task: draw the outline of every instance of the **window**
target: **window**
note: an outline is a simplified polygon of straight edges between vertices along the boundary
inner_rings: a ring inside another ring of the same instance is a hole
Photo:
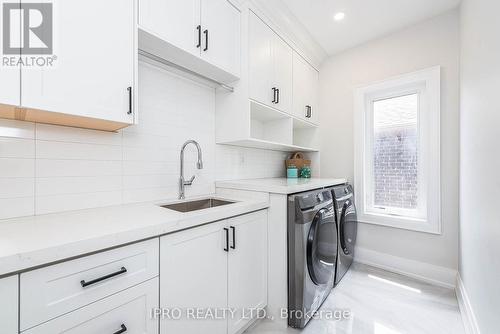
[[[356,198],[359,214],[359,220],[366,223],[371,223],[432,233],[440,233],[440,127],[440,67],[429,69],[412,73],[355,90],[355,176]]]

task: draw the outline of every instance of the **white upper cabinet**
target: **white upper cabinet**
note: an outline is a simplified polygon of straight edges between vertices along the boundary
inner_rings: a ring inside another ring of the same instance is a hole
[[[273,37],[271,29],[258,17],[253,12],[249,12],[249,25],[248,29],[249,33],[248,40],[249,38],[249,94],[252,99],[269,106],[274,106],[275,96],[272,84],[273,75],[272,42]]]
[[[318,95],[319,83],[318,72],[304,59],[296,52],[294,52],[293,57],[293,115],[299,118],[317,124],[318,120]]]
[[[2,334],[16,334],[19,332],[18,327],[18,276],[16,275],[0,279],[0,326]]]
[[[202,29],[201,48],[201,56],[210,63],[227,71],[232,73],[239,74],[240,70],[240,19],[241,14],[235,7],[226,0],[202,0],[201,11],[201,25]]]
[[[218,144],[226,144],[247,147],[285,151],[317,151],[318,115],[317,108],[318,72],[303,59],[299,55],[282,36],[275,32],[280,30],[259,14],[259,10],[250,5],[243,11],[242,44],[243,61],[241,81],[235,86],[234,93],[223,90],[217,90],[216,107],[216,140]]]
[[[58,23],[54,26],[54,51],[57,57],[53,68],[22,68],[22,106],[26,108],[55,112],[73,116],[80,116],[126,124],[134,124],[134,81],[136,65],[136,57],[135,38],[136,34],[135,17],[135,0],[109,0],[105,1],[95,0],[82,1],[78,0],[54,1],[54,22]]]
[[[139,46],[142,50],[209,78],[224,83],[229,83],[238,79],[240,74],[240,48],[241,14],[239,10],[226,0],[140,0],[139,17]]]
[[[292,74],[293,50],[278,36],[274,34],[273,43],[273,49],[274,75],[273,86],[277,88],[276,96],[276,100],[275,104],[278,110],[288,113],[292,113]]]
[[[258,102],[291,114],[292,96],[292,49],[259,18],[251,11],[249,17],[249,89],[250,97]]]
[[[200,0],[139,0],[139,25],[162,38],[177,47],[194,55],[200,55],[199,31],[201,31],[200,18],[201,5]]]

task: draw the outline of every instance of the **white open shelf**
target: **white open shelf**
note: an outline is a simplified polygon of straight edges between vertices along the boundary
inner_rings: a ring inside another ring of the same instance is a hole
[[[265,142],[274,142],[289,145],[293,144],[292,128],[293,124],[292,120],[288,115],[263,106],[255,103],[251,106],[250,117],[250,137]]]
[[[305,121],[294,118],[292,124],[293,122],[292,139],[292,144],[299,147],[306,147],[317,148],[319,145],[319,130],[317,126],[309,123]]]
[[[247,139],[237,140],[231,142],[219,143],[221,144],[253,148],[272,150],[276,151],[291,152],[317,152],[320,150],[315,148],[303,147],[295,145],[289,145],[276,142],[269,141],[258,139],[252,138]]]
[[[231,121],[228,119],[221,122],[227,127],[231,127],[232,136],[223,140],[217,140],[218,144],[264,149],[288,152],[318,152],[318,126],[252,100],[249,100],[247,119]],[[228,113],[229,118],[232,118],[234,114]]]

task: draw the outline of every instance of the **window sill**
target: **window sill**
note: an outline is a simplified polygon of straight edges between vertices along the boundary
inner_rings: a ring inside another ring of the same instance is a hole
[[[408,218],[396,217],[384,215],[370,214],[358,214],[358,222],[360,223],[376,225],[401,229],[438,235],[442,234],[440,221],[433,224],[423,220]]]

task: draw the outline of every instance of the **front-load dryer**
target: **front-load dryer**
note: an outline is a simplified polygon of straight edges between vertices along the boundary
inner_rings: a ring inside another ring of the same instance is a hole
[[[337,234],[332,192],[328,189],[322,189],[288,196],[288,325],[297,328],[303,328],[315,313],[329,294],[334,284],[335,271],[337,252]]]
[[[354,258],[354,254],[357,232],[357,223],[358,225],[353,189],[349,183],[331,188],[332,191],[336,216],[338,239],[338,253],[336,266],[335,285],[339,283],[348,270],[352,263]]]

